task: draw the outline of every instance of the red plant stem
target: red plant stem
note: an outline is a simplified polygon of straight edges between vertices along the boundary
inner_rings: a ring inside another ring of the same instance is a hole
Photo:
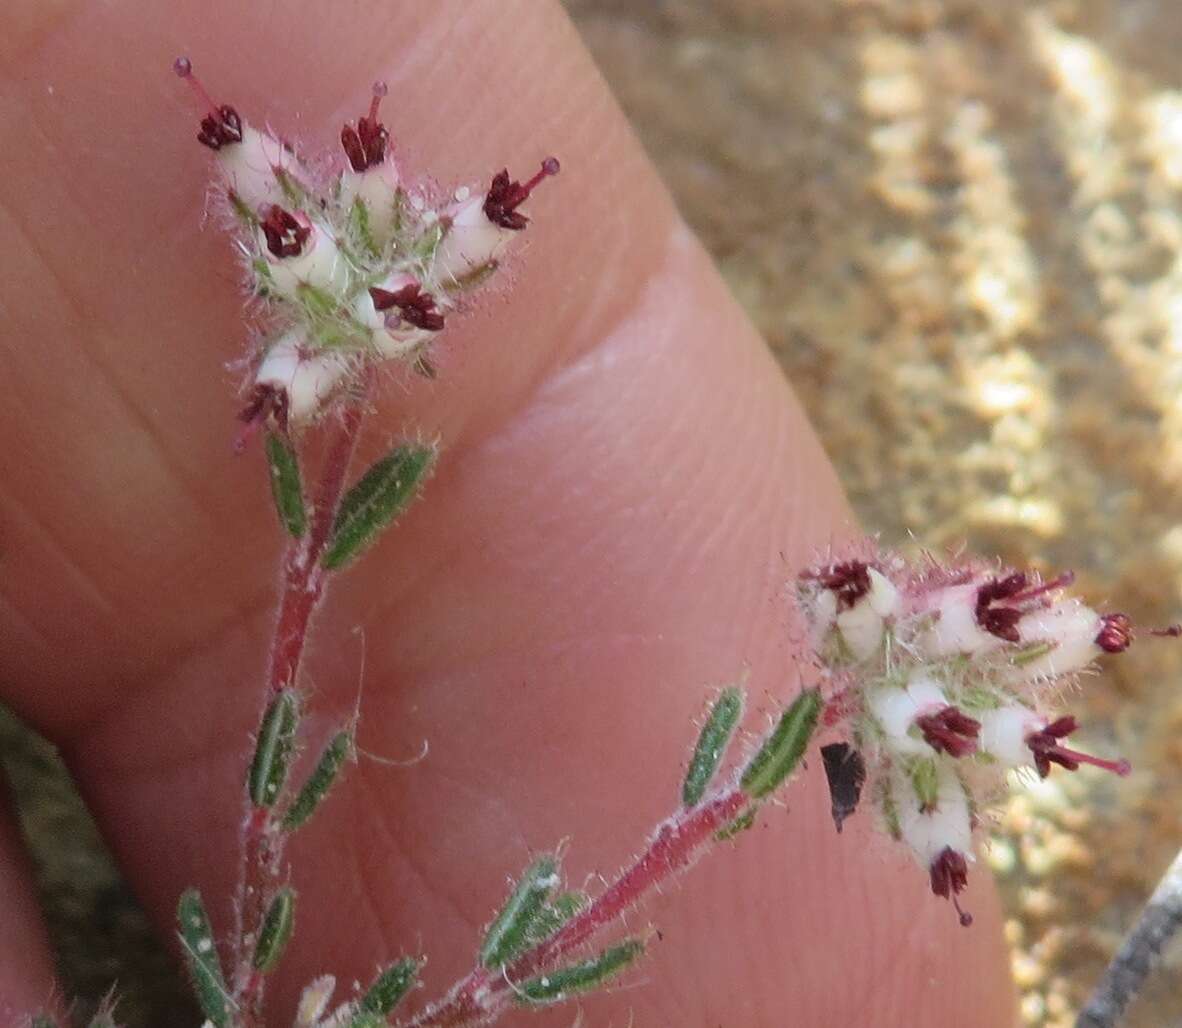
[[[263,710],[281,690],[295,685],[313,614],[321,602],[326,574],[320,562],[330,537],[365,413],[365,392],[344,407],[329,441],[321,468],[321,477],[314,494],[309,528],[302,538],[291,541],[283,562],[284,583],[274,633]],[[262,1026],[263,977],[252,969],[252,947],[278,883],[284,837],[274,824],[273,807],[255,807],[248,795],[243,819],[241,872],[239,878],[235,997],[243,1028]]]
[[[513,999],[513,983],[522,982],[554,965],[558,960],[616,922],[619,917],[639,902],[649,891],[661,885],[688,866],[721,829],[733,822],[753,801],[736,787],[692,809],[679,812],[659,827],[645,852],[594,902],[551,937],[501,970],[478,968],[454,986],[445,998],[432,1004],[410,1021],[398,1023],[404,1028],[458,1028],[463,1025],[484,1023]]]

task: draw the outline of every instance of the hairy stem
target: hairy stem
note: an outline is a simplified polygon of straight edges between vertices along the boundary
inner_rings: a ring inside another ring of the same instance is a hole
[[[752,799],[735,787],[691,809],[681,811],[658,827],[645,852],[581,913],[570,920],[557,933],[497,972],[479,967],[454,986],[447,995],[407,1022],[399,1022],[400,1028],[452,1028],[494,1020],[514,999],[514,985],[542,972],[611,925],[649,893],[689,866],[720,829],[727,827],[748,808]]]
[[[314,494],[309,528],[303,537],[290,543],[283,561],[283,587],[272,645],[263,708],[282,690],[296,684],[311,620],[322,598],[326,573],[320,563],[331,533],[364,417],[365,399],[364,394],[346,405],[332,427],[321,469],[321,477]],[[247,796],[243,820],[234,985],[235,999],[243,1028],[262,1026],[263,977],[252,966],[252,950],[266,911],[280,880],[283,836],[272,813],[283,797],[276,796],[272,806],[256,807]]]
[[[1165,873],[1133,928],[1108,967],[1076,1023],[1078,1028],[1111,1028],[1118,1023],[1126,1007],[1140,991],[1145,980],[1156,965],[1165,946],[1182,925],[1182,852],[1178,853]]]

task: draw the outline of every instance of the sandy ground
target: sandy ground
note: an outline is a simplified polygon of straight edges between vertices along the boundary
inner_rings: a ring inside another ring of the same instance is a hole
[[[1090,600],[1112,600],[1146,624],[1178,621],[1182,586],[1182,145],[1182,22],[1170,0],[1084,0],[1055,3],[953,0],[568,0],[569,9],[692,224],[778,355],[806,404],[865,524],[889,542],[968,548],[1046,570],[1074,568]],[[1174,694],[1182,648],[1147,643],[1089,682],[1071,705],[1089,724],[1087,744],[1134,758],[1135,774],[1120,783],[1098,774],[1058,775],[1016,798],[997,816],[989,855],[1011,915],[1007,925],[1026,1024],[1066,1026],[1181,838],[1182,704]],[[0,740],[38,862],[69,989],[90,1001],[117,975],[127,1025],[158,1023],[176,989],[138,912],[103,856],[48,748],[2,722]],[[1182,1016],[1181,973],[1174,953],[1127,1023],[1148,1028]]]

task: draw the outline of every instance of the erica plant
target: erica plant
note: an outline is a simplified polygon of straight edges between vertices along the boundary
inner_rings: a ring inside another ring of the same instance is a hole
[[[958,904],[973,857],[975,835],[1019,767],[1039,776],[1088,763],[1125,775],[1129,764],[1090,756],[1068,746],[1077,722],[1059,708],[1061,697],[1096,657],[1122,652],[1134,638],[1128,617],[1098,613],[1069,595],[1070,575],[1051,579],[966,559],[910,561],[866,544],[795,572],[795,597],[809,633],[795,666],[784,668],[793,696],[769,722],[741,736],[744,694],[733,686],[714,692],[683,773],[668,770],[673,811],[653,829],[633,862],[595,894],[565,885],[559,850],[537,855],[474,943],[472,970],[442,995],[411,1005],[423,957],[382,955],[385,969],[365,988],[341,991],[330,974],[306,984],[294,1021],[300,1028],[420,1028],[492,1023],[507,1012],[555,1004],[603,986],[643,955],[648,933],[623,930],[623,915],[707,851],[736,842],[777,795],[820,735],[836,829],[862,804],[873,806],[883,829],[913,853],[936,896],[950,898],[966,927],[972,919]],[[409,439],[360,471],[352,460],[370,408],[381,401],[381,370],[393,362],[434,377],[431,349],[530,223],[525,207],[533,191],[560,170],[557,158],[537,154],[532,173],[515,180],[506,169],[443,195],[406,176],[381,116],[385,86],[377,84],[364,114],[341,128],[335,165],[323,168],[205,92],[185,57],[174,66],[200,103],[198,141],[213,159],[213,210],[231,233],[248,291],[252,341],[235,446],[264,466],[286,544],[267,675],[259,690],[260,717],[243,774],[240,871],[234,931],[219,938],[197,890],[185,891],[177,909],[182,950],[207,1024],[221,1028],[255,1028],[268,1022],[267,985],[299,923],[299,902],[285,858],[286,844],[316,813],[355,755],[355,720],[314,739],[306,727],[310,694],[301,669],[313,619],[332,577],[348,570],[421,492],[439,456],[436,444]],[[301,780],[292,773],[295,754],[308,749],[316,755]]]

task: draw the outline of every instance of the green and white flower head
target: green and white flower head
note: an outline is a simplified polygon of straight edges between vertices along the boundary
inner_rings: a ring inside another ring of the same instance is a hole
[[[1066,747],[1065,740],[1077,727],[1075,719],[1055,709],[1065,689],[1101,655],[1123,652],[1133,640],[1132,622],[1122,613],[1101,614],[1067,593],[1071,574],[1046,581],[1034,574],[965,561],[916,563],[866,547],[857,554],[815,565],[798,576],[797,591],[815,658],[829,685],[825,722],[847,729],[851,741],[823,748],[839,827],[866,783],[889,834],[905,843],[928,874],[933,892],[953,900],[964,924],[972,920],[956,903],[973,857],[971,837],[980,811],[1008,788],[1007,770],[1026,767],[1045,778],[1054,764],[1071,771],[1086,763],[1126,776],[1128,761],[1100,759]]]
[[[292,147],[244,120],[233,106],[215,103],[194,76],[188,59],[178,58],[174,70],[193,87],[203,111],[197,139],[213,153],[218,171],[218,193],[231,211],[251,293],[264,301],[266,329],[252,358],[240,443],[259,426],[292,433],[320,417],[372,366],[398,360],[429,376],[433,373],[428,354],[463,292],[477,287],[494,272],[529,220],[521,208],[539,183],[560,170],[557,159],[546,157],[535,175],[523,183],[511,179],[506,169],[490,177],[488,188],[463,187],[436,203],[427,192],[408,187],[391,151],[389,131],[379,118],[386,85],[376,84],[367,114],[341,128],[341,165],[326,177],[301,160]]]

